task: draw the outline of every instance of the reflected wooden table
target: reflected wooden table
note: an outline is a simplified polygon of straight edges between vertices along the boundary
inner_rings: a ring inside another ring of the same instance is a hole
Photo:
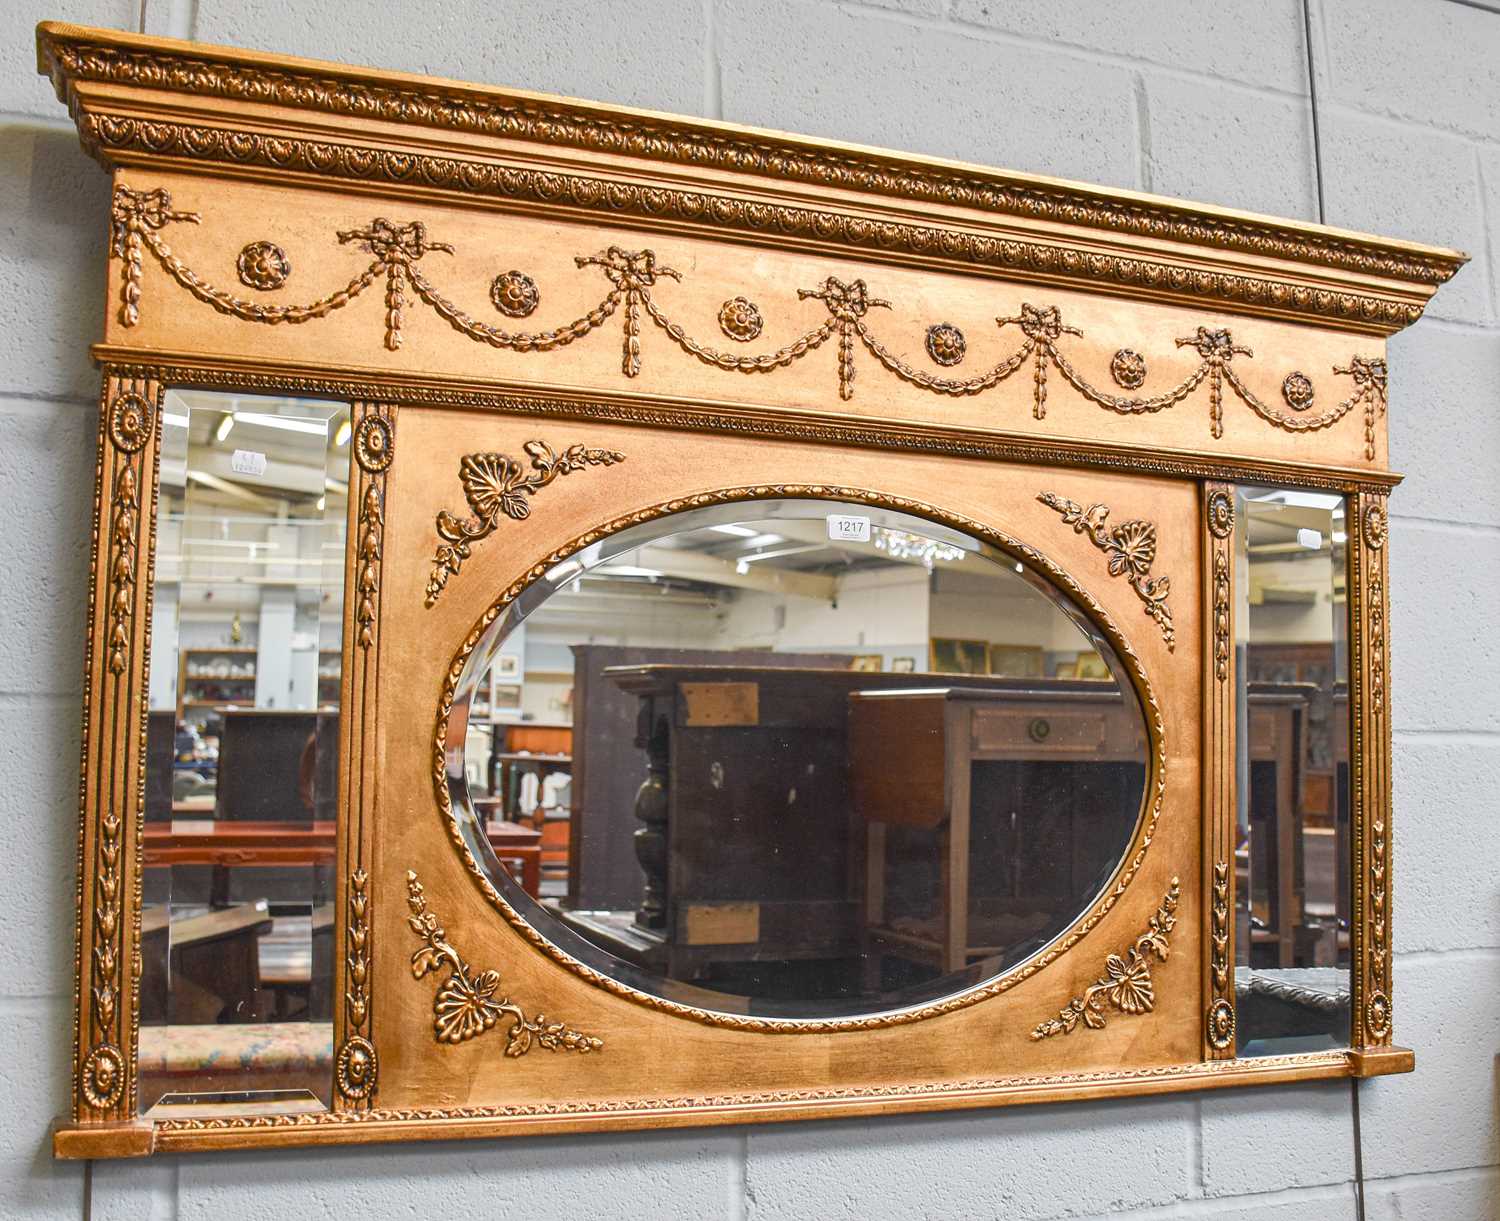
[[[232,867],[303,867],[334,864],[338,826],[333,819],[297,822],[174,818],[171,822],[146,823],[143,853],[147,867],[206,865],[222,871]],[[496,856],[503,862],[519,862],[523,888],[534,897],[539,896],[542,832],[515,823],[487,821],[486,835]],[[215,894],[221,889],[216,878]],[[227,883],[222,888],[227,900]]]

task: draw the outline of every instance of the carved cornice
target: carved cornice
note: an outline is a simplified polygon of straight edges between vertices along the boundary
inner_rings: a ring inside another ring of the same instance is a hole
[[[1217,307],[1256,314],[1322,318],[1351,328],[1390,333],[1416,322],[1425,306],[1411,297],[1356,291],[1282,277],[1281,270],[1260,275],[1190,266],[1170,259],[1100,251],[1096,245],[1059,239],[1036,241],[984,231],[957,221],[942,225],[871,219],[861,214],[676,187],[660,186],[478,160],[192,124],[93,111],[75,116],[84,148],[107,165],[126,153],[400,185],[525,202],[545,210],[576,209],[630,217],[647,224],[687,224],[759,235],[778,243],[788,238],[888,257],[893,254],[981,267],[1033,281],[1090,282],[1109,291],[1211,302]]]
[[[396,74],[219,50],[50,24],[39,31],[39,65],[51,77],[60,100],[76,107],[76,81],[183,94],[221,103],[271,105],[495,139],[585,150],[712,173],[765,178],[922,204],[1119,232],[1134,237],[1211,247],[1257,257],[1313,263],[1350,272],[1436,286],[1451,277],[1463,261],[1461,256],[1368,238],[1057,182],[851,147],[825,147],[796,137],[483,88],[426,82]]]

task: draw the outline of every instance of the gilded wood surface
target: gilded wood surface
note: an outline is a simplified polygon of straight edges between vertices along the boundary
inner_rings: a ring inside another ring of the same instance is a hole
[[[949,1013],[991,998],[1023,982],[1071,948],[1109,913],[1141,868],[1163,812],[1170,756],[1162,706],[1131,635],[1118,628],[1102,600],[1047,554],[979,520],[919,499],[840,485],[771,483],[719,489],[653,504],[594,526],[538,560],[478,617],[445,668],[446,676],[438,705],[430,768],[432,795],[443,817],[449,840],[486,898],[524,938],[581,978],[610,992],[655,1009],[715,1026],[766,1033],[821,1034],[838,1031],[885,1029]],[[770,1019],[702,1009],[647,993],[599,972],[557,946],[526,919],[491,882],[470,850],[452,802],[448,780],[449,731],[463,666],[495,620],[526,587],[569,556],[611,534],[674,513],[715,505],[783,497],[869,504],[915,514],[985,540],[1058,586],[1089,614],[1124,663],[1143,713],[1149,744],[1148,775],[1142,809],[1129,850],[1097,903],[1091,905],[1067,932],[1034,957],[997,978],[935,1003],[866,1017],[818,1020]],[[876,459],[876,468],[890,473],[893,467]],[[1167,655],[1172,651],[1171,641],[1164,639]]]
[[[91,151],[115,171],[84,710],[74,1086],[74,1120],[59,1149],[119,1150],[444,1135],[868,1113],[1392,1071],[1411,1065],[1390,1043],[1390,868],[1385,335],[1409,323],[1464,259],[1452,252],[931,160],[527,95],[66,27],[45,28],[39,54]],[[784,491],[900,506],[985,536],[1071,592],[1124,656],[1151,726],[1152,778],[1134,844],[1111,886],[1055,948],[996,982],[916,1012],[818,1029],[659,1003],[573,965],[513,911],[455,846],[442,771],[453,679],[480,631],[539,570],[605,532],[675,509]],[[145,1137],[134,1119],[142,795],[160,394],[164,382],[340,398],[354,403],[343,685],[335,1110],[324,1116],[171,1121]],[[1225,812],[1233,809],[1232,504],[1201,480],[1291,484],[1353,493],[1350,599],[1355,1052],[1246,1064],[1233,1055],[1233,876]],[[606,1056],[519,1057],[498,1075],[478,1039],[437,1045],[431,997],[413,985],[406,957],[376,951],[411,939],[405,870],[416,871],[473,960],[509,963],[507,986],[609,1042]],[[1098,964],[1151,929],[1164,893],[1181,902],[1170,959],[1152,968],[1150,1038],[1114,1021],[1081,1040],[1027,1037],[1060,997],[1112,996]],[[1083,533],[1061,531],[1038,486],[1075,508]],[[576,451],[590,478],[551,482]],[[1140,516],[1112,527],[1084,504]],[[456,474],[473,517],[453,512]],[[505,522],[504,545],[472,546]],[[493,463],[465,482],[464,458]]]
[[[1133,293],[1213,297],[1240,309],[1316,315],[1350,326],[1395,329],[1415,320],[1428,293],[1461,266],[1463,255],[1138,195],[708,123],[476,87],[445,86],[398,75],[50,24],[39,31],[39,63],[76,116],[86,147],[105,160],[171,155],[212,166],[249,166],[516,201],[536,209],[602,206],[652,223],[734,229],[752,240],[834,243],[912,258],[961,261],[1031,278],[1070,277]],[[490,155],[461,158],[447,141],[430,151],[391,139],[391,125],[463,133],[465,144]],[[540,168],[516,149],[576,149],[566,160]],[[171,106],[145,111],[128,101],[145,89],[171,94]],[[260,122],[247,129],[225,128],[224,113],[254,107]],[[629,178],[600,180],[599,163],[631,166]],[[915,203],[939,224],[915,224],[903,203]],[[1096,241],[1072,247],[1058,238],[1092,229]],[[333,141],[317,112],[331,117],[346,139]],[[781,197],[770,201],[752,187],[774,181]],[[829,207],[829,198],[859,200],[860,208]],[[1196,267],[1173,265],[1178,260],[1192,252]]]
[[[1234,608],[1236,517],[1232,484],[1210,482],[1203,484],[1203,524],[1201,532],[1204,580],[1202,591],[1205,630],[1201,644],[1204,655],[1203,702],[1201,736],[1203,755],[1203,874],[1206,900],[1203,912],[1208,953],[1204,965],[1204,1054],[1217,1060],[1235,1056],[1236,1015],[1234,923],[1235,901],[1234,851],[1236,840],[1236,673]]]

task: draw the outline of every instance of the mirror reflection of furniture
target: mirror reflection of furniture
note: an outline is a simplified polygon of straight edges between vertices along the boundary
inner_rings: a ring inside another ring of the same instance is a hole
[[[272,921],[264,903],[242,905],[173,920],[167,907],[148,908],[142,915],[142,1021],[146,1023],[212,1024],[266,1020],[272,1011],[272,999],[262,987],[258,941],[272,929]]]
[[[574,699],[572,821],[566,906],[576,909],[605,910],[633,909],[640,902],[641,874],[633,836],[638,825],[630,813],[647,764],[644,747],[635,741],[640,704],[636,695],[617,684],[606,672],[618,667],[653,665],[752,666],[763,668],[847,668],[850,657],[833,653],[775,653],[762,650],[680,649],[644,646],[572,645]]]
[[[1107,875],[1124,850],[1139,811],[1145,755],[1138,712],[1105,683],[782,667],[647,665],[609,668],[605,676],[637,699],[637,742],[646,749],[647,775],[634,804],[641,888],[636,912],[561,910],[562,917],[597,945],[676,980],[755,997],[834,999],[922,983],[968,964],[966,916],[954,921],[953,951],[944,954],[942,933],[896,929],[884,916],[886,895],[875,899],[880,916],[867,918],[865,895],[886,886],[885,854],[864,855],[867,829],[879,840],[903,800],[938,804],[937,818],[908,818],[895,838],[911,830],[886,890],[895,911],[945,923],[931,908],[950,892],[938,879],[945,871],[963,896],[970,889],[960,876],[971,855],[955,846],[946,871],[938,866],[937,823],[947,821],[944,774],[966,777],[948,789],[962,808],[960,842],[968,835],[970,800],[960,792],[971,767],[1038,757],[1076,766],[1080,749],[1098,764],[1068,798],[1068,780],[1029,764],[983,778],[984,833],[970,846],[986,874],[986,899],[999,875],[1028,884],[1052,869],[1048,909],[1011,918],[1004,934],[1021,946],[1057,919],[1070,919]],[[1087,828],[1038,836],[1031,855],[1009,851],[999,824],[1019,807],[1069,811],[1081,802],[1097,813]],[[945,762],[947,736],[919,718],[934,696],[958,718],[980,708],[978,750],[969,723],[953,738],[954,762]],[[1049,748],[1026,736],[1044,707],[1060,727]],[[590,806],[589,835],[606,812]],[[1106,831],[1101,819],[1118,808],[1117,826]],[[872,727],[887,709],[894,715],[879,732]],[[886,972],[885,956],[904,959]]]
[[[853,811],[864,823],[865,860],[864,951],[872,986],[878,985],[886,956],[926,963],[945,973],[963,970],[975,958],[1015,959],[1057,932],[1100,889],[1122,856],[1140,812],[1145,748],[1137,709],[1112,684],[1039,682],[1031,690],[939,687],[921,690],[859,691],[849,695],[849,762]],[[940,869],[934,894],[915,896],[899,875],[912,869],[889,851],[894,840],[910,853],[914,833],[935,836]],[[888,902],[890,890],[907,892]]]
[[[502,799],[497,797],[473,799],[473,806],[484,828],[488,842],[498,860],[520,878],[522,888],[534,898],[540,898],[543,833],[534,827],[497,818]]]
[[[509,724],[494,723],[489,769],[490,790],[499,800],[494,812],[501,819],[530,826],[541,833],[541,873],[550,881],[561,885],[568,879],[572,813],[571,784],[563,784],[558,800],[551,800],[559,777],[572,775],[572,726],[531,722]]]
[[[1310,814],[1302,805],[1302,771],[1310,710],[1323,693],[1309,683],[1252,683],[1248,685],[1249,829],[1238,856],[1239,883],[1250,897],[1249,921],[1239,930],[1252,967],[1332,967],[1347,949],[1348,885],[1337,865],[1347,843],[1347,800],[1337,805],[1332,820],[1318,810]],[[1347,692],[1339,692],[1327,701],[1333,711],[1331,750],[1335,776],[1348,769],[1343,759],[1347,734],[1338,727],[1347,708]]]
[[[220,752],[216,816],[221,819],[285,822],[313,821],[316,801],[309,802],[303,795],[322,794],[330,774],[334,777],[333,793],[336,801],[337,714],[327,717],[334,723],[331,732],[318,728],[323,714],[311,711],[287,711],[264,709],[226,709]],[[332,759],[331,774],[328,763],[318,767],[319,758]],[[330,750],[319,749],[324,741],[332,745]]]
[[[148,713],[147,725],[145,789],[145,820],[149,823],[169,822],[173,815],[173,786],[176,770],[176,713],[172,710],[153,710]]]

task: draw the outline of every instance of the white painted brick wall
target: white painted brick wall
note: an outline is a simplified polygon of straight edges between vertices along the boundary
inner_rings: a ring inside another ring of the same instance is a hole
[[[84,1167],[51,1163],[45,1119],[66,1105],[79,673],[97,381],[85,351],[98,334],[107,191],[33,67],[30,26],[53,17],[386,66],[715,116],[1302,216],[1316,212],[1300,0],[1029,0],[882,0],[867,4],[776,0],[513,0],[512,4],[310,0],[11,0],[0,6],[0,499],[11,516],[0,536],[0,570],[17,594],[0,600],[0,857],[6,864],[0,964],[0,1217],[115,1218],[365,1217],[704,1218],[1107,1217],[1314,1221],[1353,1217],[1351,1088],[1345,1083],[1126,1102],[790,1127],[190,1158]],[[1500,971],[1500,650],[1493,633],[1500,569],[1500,17],[1445,0],[1312,0],[1329,222],[1464,246],[1476,257],[1421,324],[1392,342],[1392,462],[1407,474],[1392,517],[1398,1033],[1419,1051],[1419,1072],[1362,1086],[1364,1156],[1371,1221],[1479,1221],[1500,1216],[1495,1007]]]

